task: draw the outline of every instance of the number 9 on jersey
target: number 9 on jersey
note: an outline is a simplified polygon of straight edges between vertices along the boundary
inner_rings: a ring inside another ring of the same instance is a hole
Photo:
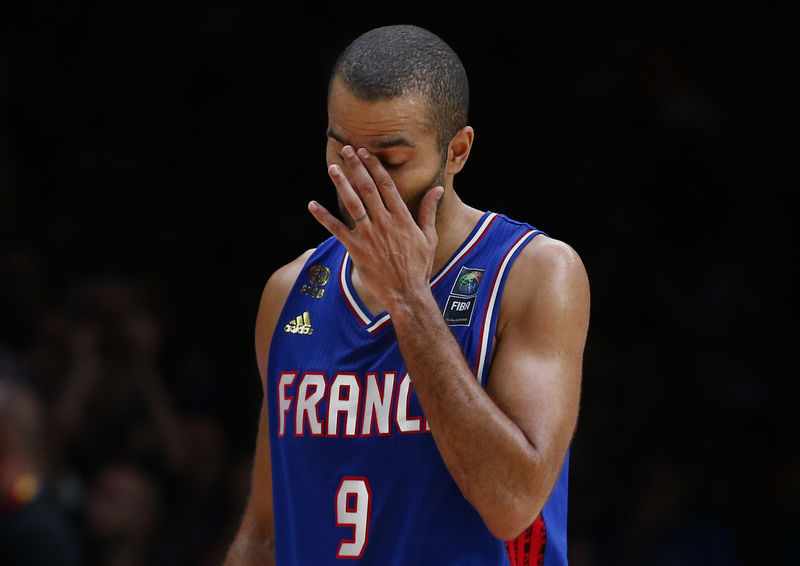
[[[362,556],[368,540],[369,522],[371,502],[371,492],[366,478],[354,477],[343,477],[336,494],[336,524],[340,527],[353,527],[353,539],[341,541],[337,552],[337,558],[358,559]]]

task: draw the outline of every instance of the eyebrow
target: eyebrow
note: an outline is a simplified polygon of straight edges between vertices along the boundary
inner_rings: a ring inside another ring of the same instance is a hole
[[[416,144],[402,136],[394,136],[379,140],[372,145],[370,149],[375,150],[381,150],[396,147],[401,147],[416,148]],[[326,136],[333,139],[346,146],[347,142],[332,129],[328,128],[326,132]]]

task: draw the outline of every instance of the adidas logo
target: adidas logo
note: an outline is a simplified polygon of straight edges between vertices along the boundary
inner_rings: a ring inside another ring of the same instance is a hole
[[[293,320],[284,326],[284,331],[288,333],[309,335],[313,334],[313,329],[310,320],[310,316],[308,311],[306,311],[301,315],[299,315]]]

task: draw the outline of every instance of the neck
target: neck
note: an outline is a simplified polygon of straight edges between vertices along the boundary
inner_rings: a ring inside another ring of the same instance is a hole
[[[436,227],[438,242],[433,264],[432,273],[438,272],[451,258],[458,248],[464,241],[480,219],[483,213],[467,205],[462,201],[451,187],[446,191],[438,210],[436,220]]]

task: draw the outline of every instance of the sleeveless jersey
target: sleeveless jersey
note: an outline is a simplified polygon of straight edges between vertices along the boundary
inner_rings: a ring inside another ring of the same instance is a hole
[[[272,466],[276,557],[278,566],[320,566],[352,562],[380,566],[440,565],[449,566],[566,565],[567,461],[545,507],[536,522],[516,540],[506,543],[492,536],[474,507],[465,499],[443,463],[403,362],[388,313],[372,316],[354,290],[351,278],[352,262],[343,245],[332,236],[312,253],[288,296],[273,335],[268,364],[267,389]],[[486,385],[501,295],[509,269],[516,256],[541,231],[487,211],[449,262],[430,281],[432,292],[470,367],[482,385]]]

